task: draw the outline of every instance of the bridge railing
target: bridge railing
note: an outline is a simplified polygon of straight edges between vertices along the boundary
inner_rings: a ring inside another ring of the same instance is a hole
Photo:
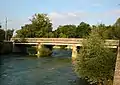
[[[58,42],[69,43],[79,43],[83,41],[83,39],[79,39],[71,38],[25,38],[26,42],[39,42],[37,43],[42,42],[55,42],[58,43],[56,42],[60,43]],[[11,38],[11,41],[15,41],[16,40],[20,41],[22,39],[20,38]]]

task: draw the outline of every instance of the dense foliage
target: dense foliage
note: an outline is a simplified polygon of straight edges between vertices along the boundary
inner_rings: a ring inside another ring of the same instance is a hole
[[[32,24],[25,24],[27,25],[20,27],[22,28],[15,33],[17,33],[16,37],[27,38],[31,38],[38,37],[36,38],[43,37],[48,37],[50,33],[51,31],[52,33],[52,24],[46,14],[35,14],[31,20],[30,19],[31,23]]]
[[[8,53],[10,51],[11,47],[10,48],[11,44],[2,42],[5,40],[5,31],[2,29],[0,29],[0,54],[3,53]],[[9,29],[6,31],[7,35],[7,40],[11,40],[10,39],[13,35],[14,30],[12,29],[13,30]]]
[[[82,78],[86,78],[90,83],[97,83],[99,85],[112,85],[107,83],[112,83],[113,76],[114,74],[115,62],[116,58],[114,53],[109,48],[105,48],[105,43],[103,37],[102,38],[100,34],[99,36],[99,33],[95,30],[94,32],[93,30],[89,37],[85,38],[88,39],[83,42],[83,46],[79,53],[79,54],[76,60],[75,61],[75,71],[78,75],[78,76]]]
[[[5,31],[2,29],[0,29],[0,41],[3,41],[5,38]]]
[[[77,26],[75,25],[68,25],[58,26],[57,30],[53,31],[52,24],[48,16],[46,15],[48,14],[35,14],[31,20],[30,18],[31,24],[25,24],[25,26],[22,26],[21,29],[16,31],[17,35],[14,37],[27,38],[82,38],[86,37],[90,34],[92,29],[96,29],[97,27],[98,31],[98,34],[99,32],[100,36],[108,39],[120,39],[120,19],[119,17],[114,25],[105,26],[107,25],[103,24],[95,25],[90,26],[88,23],[82,22]]]
[[[6,32],[7,36],[7,40],[11,40],[10,39],[13,35],[14,29],[8,29]],[[5,30],[1,29],[0,30],[0,41],[6,40],[5,39]]]
[[[76,35],[76,26],[74,25],[66,25],[62,26],[59,26],[57,30],[55,30],[56,35],[55,36],[55,37],[64,38],[74,38]]]

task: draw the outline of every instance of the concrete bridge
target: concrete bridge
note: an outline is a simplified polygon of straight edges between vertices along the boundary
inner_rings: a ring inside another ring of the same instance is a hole
[[[14,49],[15,47],[15,45],[22,45],[20,44],[27,45],[36,45],[39,50],[41,48],[41,45],[63,45],[72,46],[72,59],[75,58],[76,58],[77,54],[77,49],[78,45],[80,48],[82,45],[83,39],[81,38],[23,38],[25,39],[17,38],[11,38],[11,41],[15,43],[13,43],[14,45]],[[106,40],[106,47],[113,48],[117,48],[118,44],[118,40]],[[18,50],[15,50],[17,49],[13,50],[14,52]],[[37,52],[39,55],[39,51]]]
[[[78,45],[80,48],[82,45],[83,40],[84,40],[86,39],[78,38],[27,38],[23,39],[19,38],[11,38],[11,40],[13,43],[13,48],[15,48],[15,45],[36,45],[39,50],[41,47],[41,45],[68,45],[72,46],[72,59],[74,60],[77,56],[77,49]],[[114,48],[118,49],[117,56],[115,71],[114,81],[114,85],[120,85],[120,41],[118,40],[105,40],[106,47],[110,48]],[[12,50],[15,51],[16,51],[16,49]],[[39,54],[39,51],[36,53]]]

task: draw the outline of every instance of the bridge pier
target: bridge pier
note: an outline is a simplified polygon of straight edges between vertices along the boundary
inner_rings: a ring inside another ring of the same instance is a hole
[[[118,50],[116,62],[115,71],[114,78],[113,85],[120,85],[120,40],[119,43]]]
[[[37,57],[39,58],[40,57],[40,53],[39,49],[43,48],[41,47],[43,46],[39,43],[38,42],[37,49]]]
[[[77,55],[77,47],[78,46],[74,45],[72,47],[72,61],[74,61],[76,59]]]

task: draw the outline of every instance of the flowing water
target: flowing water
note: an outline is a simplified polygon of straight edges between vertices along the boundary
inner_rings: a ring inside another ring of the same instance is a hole
[[[53,54],[52,55],[53,57],[42,58],[30,57],[23,55],[7,55],[1,56],[0,73],[0,85],[77,85],[75,81],[78,78],[72,69],[71,58],[71,50],[64,50],[56,49],[58,50],[53,50]],[[80,79],[79,84],[80,85],[85,85],[84,81],[82,80],[81,81]]]

